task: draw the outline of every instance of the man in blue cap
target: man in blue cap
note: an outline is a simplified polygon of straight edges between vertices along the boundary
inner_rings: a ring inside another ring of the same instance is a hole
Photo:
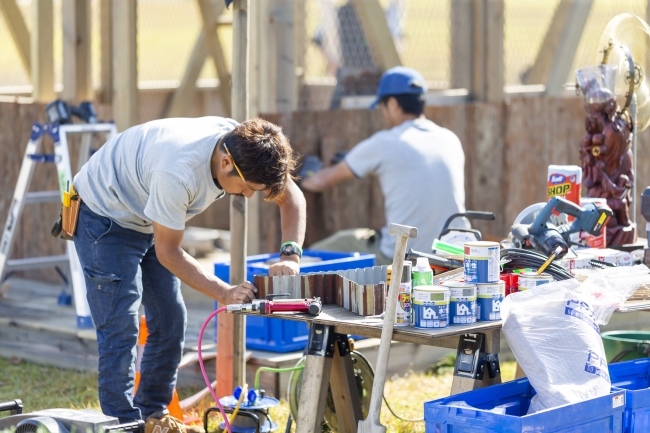
[[[465,211],[464,169],[465,156],[460,141],[454,133],[425,118],[423,113],[425,102],[426,84],[421,74],[414,69],[403,67],[395,67],[385,72],[381,79],[376,99],[370,108],[379,106],[390,129],[378,132],[355,146],[341,162],[317,172],[301,181],[301,187],[306,191],[321,192],[351,178],[361,178],[373,172],[378,176],[385,200],[385,212],[387,224],[380,233],[364,228],[344,230],[310,246],[311,249],[375,253],[378,265],[391,263],[396,239],[388,233],[388,224],[395,223],[418,227],[418,237],[410,241],[410,247],[419,251],[430,252],[433,240],[439,235],[447,218],[453,214]]]

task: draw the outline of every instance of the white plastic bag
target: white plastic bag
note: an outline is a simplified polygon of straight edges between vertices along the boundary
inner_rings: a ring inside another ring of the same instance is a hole
[[[604,349],[598,325],[606,324],[615,310],[631,296],[641,284],[650,282],[649,268],[639,265],[631,268],[609,268],[591,276],[581,283],[574,279],[546,284],[530,290],[509,295],[503,302],[501,308],[504,334],[517,360],[537,393],[533,398],[528,414],[565,404],[578,402],[609,394],[611,386]]]

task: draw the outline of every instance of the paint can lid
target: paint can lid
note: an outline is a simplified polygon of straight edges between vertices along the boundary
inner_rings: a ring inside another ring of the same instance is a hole
[[[410,283],[411,281],[412,263],[409,261],[405,261],[403,266],[403,270],[401,282],[404,283]]]

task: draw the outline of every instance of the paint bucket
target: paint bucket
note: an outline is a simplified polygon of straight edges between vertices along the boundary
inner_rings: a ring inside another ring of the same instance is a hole
[[[477,284],[477,321],[494,321],[501,320],[500,309],[501,304],[505,296],[506,284],[503,280],[498,283],[482,284]]]
[[[398,302],[396,308],[396,314],[394,326],[410,326],[411,322],[411,311],[412,307],[411,302],[412,291],[411,274],[412,263],[408,261],[404,263],[401,284],[400,282],[398,297]]]
[[[450,290],[449,318],[450,325],[463,325],[475,323],[477,318],[476,311],[477,313],[477,290],[475,285],[462,282],[450,281],[442,284]]]
[[[543,273],[539,275],[535,272],[526,272],[519,275],[518,280],[518,290],[521,291],[532,289],[540,285],[546,284],[554,281],[553,277],[549,274]]]
[[[418,286],[413,288],[412,299],[412,307],[413,323],[414,327],[427,329],[434,328],[445,328],[449,326],[449,319],[448,315],[450,296],[450,292],[448,288],[443,286]]]
[[[475,242],[469,242],[464,244],[464,276],[465,282],[475,284],[495,283],[499,281],[500,275],[500,247],[498,243],[485,241],[479,241]]]

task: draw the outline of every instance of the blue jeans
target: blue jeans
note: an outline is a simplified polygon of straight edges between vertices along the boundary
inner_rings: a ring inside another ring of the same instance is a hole
[[[140,233],[120,226],[111,219],[97,215],[82,202],[74,242],[84,273],[87,290],[87,298],[96,328],[99,356],[98,388],[101,407],[104,414],[119,418],[121,423],[166,414],[166,407],[172,398],[177,376],[177,370],[182,354],[186,324],[186,310],[180,290],[180,282],[173,274],[160,264],[156,256],[153,235]],[[138,311],[140,304],[144,305],[149,334],[140,367],[141,376],[137,394],[134,399],[137,344],[139,326]],[[141,285],[137,274],[141,269]]]

